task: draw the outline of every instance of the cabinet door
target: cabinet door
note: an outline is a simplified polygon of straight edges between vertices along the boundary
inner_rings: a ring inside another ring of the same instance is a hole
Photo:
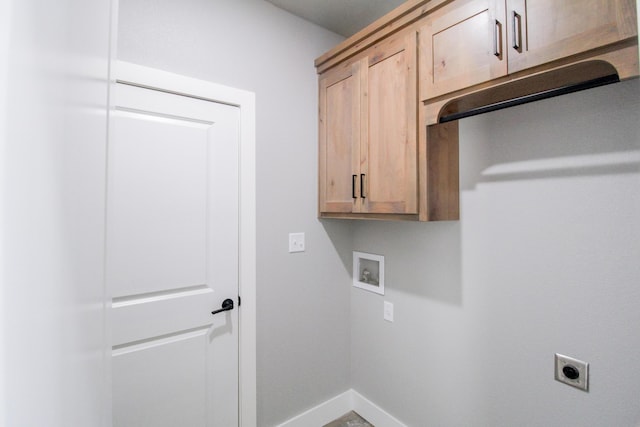
[[[424,26],[420,28],[420,100],[426,100],[496,78],[505,75],[507,71],[506,54],[504,47],[506,32],[504,25],[504,0],[468,0],[466,1],[456,1],[430,15]]]
[[[507,0],[508,50],[508,67],[510,73],[617,42],[636,35],[637,29],[635,0]]]
[[[362,74],[362,105],[366,106],[362,114],[361,129],[360,179],[361,185],[360,201],[362,205],[362,212],[373,213],[416,214],[418,208],[417,171],[417,106],[416,33],[412,31],[407,34],[395,36],[372,48],[366,59],[366,69]]]
[[[360,134],[360,62],[355,62],[328,72],[320,78],[319,104],[319,205],[320,213],[349,213],[358,210],[356,193],[357,189],[352,187],[359,180]]]

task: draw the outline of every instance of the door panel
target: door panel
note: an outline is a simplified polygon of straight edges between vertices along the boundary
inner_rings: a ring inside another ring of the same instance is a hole
[[[429,99],[499,77],[507,73],[506,53],[503,48],[506,31],[504,27],[504,3],[500,0],[474,0],[472,1],[457,1],[428,17],[426,25],[420,29],[421,49],[421,81],[420,96],[421,100]]]
[[[378,45],[371,54],[367,72],[363,79],[365,86],[363,101],[367,107],[367,114],[363,121],[361,152],[361,163],[363,202],[363,212],[408,214],[417,213],[417,145],[416,134],[417,106],[415,66],[416,58],[416,33],[411,34]]]
[[[136,113],[117,113],[113,148],[111,153],[113,196],[110,201],[114,210],[110,226],[119,232],[113,234],[111,239],[112,291],[114,297],[152,292],[206,283],[206,237],[207,131],[211,125]]]
[[[107,240],[107,285],[112,298],[113,388],[114,426],[225,426],[238,425],[238,318],[236,309],[212,316],[211,311],[220,308],[223,300],[229,298],[238,304],[238,108],[207,101],[118,83],[116,90],[116,110],[113,115],[113,136],[109,148]]]
[[[509,69],[510,73],[620,41],[637,34],[634,0],[528,0],[507,0],[507,16],[509,24]],[[522,39],[522,46],[513,46],[514,34],[515,40]],[[513,20],[515,11],[517,19]]]
[[[113,352],[113,398],[114,411],[113,420],[114,426],[143,427],[207,426],[206,400],[207,356],[203,350],[207,345],[207,329],[201,329],[168,338],[121,349],[116,348]],[[147,407],[154,410],[140,410]]]
[[[320,151],[319,155],[320,181],[320,212],[346,213],[358,210],[357,199],[353,199],[353,193],[358,194],[358,189],[354,187],[353,175],[357,175],[359,170],[359,149],[360,133],[359,129],[360,113],[360,63],[357,62],[348,68],[331,72],[320,83]]]

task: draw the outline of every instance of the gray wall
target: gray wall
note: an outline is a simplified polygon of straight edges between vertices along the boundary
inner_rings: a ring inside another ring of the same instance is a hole
[[[110,29],[110,0],[65,0],[50,2],[35,0],[2,0],[0,7],[0,426],[107,426],[108,413],[106,397],[104,269],[105,181],[106,171],[108,76]]]
[[[354,227],[354,249],[386,255],[386,293],[384,297],[353,288],[351,295],[352,387],[410,426],[640,426],[640,370],[637,365],[640,348],[640,153],[640,85],[636,80],[462,120],[460,124],[461,222],[417,224],[359,222]],[[556,351],[591,363],[591,388],[588,394],[553,380],[553,356]],[[383,299],[395,304],[395,323],[383,321]]]
[[[260,426],[272,426],[349,388],[349,275],[328,236],[334,234],[337,244],[351,235],[347,222],[323,225],[316,219],[317,145],[317,82],[313,60],[339,42],[340,37],[286,13],[261,0],[120,0],[118,58],[124,60],[256,92],[257,105],[257,276],[258,421]],[[288,232],[306,232],[307,248],[305,253],[288,254]]]
[[[635,81],[566,96],[461,121],[462,221],[428,224],[316,220],[317,90],[313,59],[339,41],[339,37],[289,15],[260,0],[173,1],[120,0],[119,58],[257,92],[258,260],[258,410],[260,427],[273,425],[352,387],[410,426],[633,425],[639,422],[640,370],[634,365],[640,348],[640,304],[639,160],[639,86]],[[387,294],[383,297],[350,286],[351,250],[385,254]],[[553,381],[553,355],[556,351],[591,362],[591,389],[588,394]],[[287,254],[287,233],[299,231],[307,233],[307,252]],[[385,299],[395,304],[395,323],[382,321],[382,303]]]

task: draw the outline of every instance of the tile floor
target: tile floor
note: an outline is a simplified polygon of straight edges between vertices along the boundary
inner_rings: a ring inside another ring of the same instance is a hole
[[[361,417],[355,412],[352,411],[322,427],[374,427],[374,426]]]

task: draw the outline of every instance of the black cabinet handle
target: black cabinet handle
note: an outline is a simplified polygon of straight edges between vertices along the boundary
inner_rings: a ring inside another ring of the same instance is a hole
[[[357,198],[356,193],[355,187],[356,185],[356,181],[357,175],[352,175],[352,198],[355,199]]]
[[[501,26],[500,22],[496,19],[495,21],[493,45],[493,53],[496,57],[500,57],[501,55]]]
[[[212,315],[222,312],[232,310],[234,307],[234,303],[232,299],[225,299],[222,304],[222,308],[217,310],[211,311]]]
[[[360,188],[361,198],[364,199],[366,198],[364,188],[365,190],[364,184],[364,180],[365,174],[360,174]]]
[[[521,17],[514,9],[512,17],[512,25],[513,29],[512,38],[512,47],[516,50],[520,50],[521,42],[520,44],[521,36]]]

